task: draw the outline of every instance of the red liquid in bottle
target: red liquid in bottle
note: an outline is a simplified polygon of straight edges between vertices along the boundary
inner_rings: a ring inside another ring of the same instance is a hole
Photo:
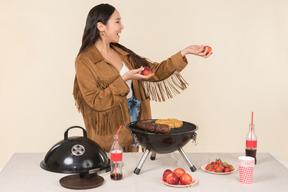
[[[257,137],[255,133],[255,128],[253,124],[253,126],[249,125],[249,129],[246,139],[246,148],[245,150],[246,156],[254,157],[255,159],[255,163],[256,165],[256,160],[257,144]]]
[[[246,149],[246,156],[254,157],[255,159],[255,165],[256,163],[256,155],[257,149],[253,150],[254,149]]]
[[[121,180],[123,176],[122,171],[122,161],[123,151],[120,145],[119,140],[119,136],[115,134],[114,139],[112,146],[110,150],[110,158],[111,162],[110,167],[111,165],[110,177],[111,179],[116,181],[117,180]]]
[[[111,179],[116,180],[121,180],[123,175],[119,173],[118,172],[115,177],[115,174],[116,173],[114,173],[110,175]]]

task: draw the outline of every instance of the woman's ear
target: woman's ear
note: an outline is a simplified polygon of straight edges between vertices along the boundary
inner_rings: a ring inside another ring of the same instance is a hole
[[[100,32],[104,31],[104,24],[100,22],[97,23],[97,28]]]

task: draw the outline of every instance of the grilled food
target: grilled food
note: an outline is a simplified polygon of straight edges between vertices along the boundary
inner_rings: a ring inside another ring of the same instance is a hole
[[[167,118],[169,119],[159,119],[155,121],[155,123],[162,124],[167,124],[171,129],[174,128],[179,128],[183,126],[183,122],[177,119],[171,118]]]
[[[143,121],[138,121],[136,124],[138,128],[148,131],[158,133],[166,133],[170,132],[171,128],[166,124],[160,124],[148,121],[141,120]]]

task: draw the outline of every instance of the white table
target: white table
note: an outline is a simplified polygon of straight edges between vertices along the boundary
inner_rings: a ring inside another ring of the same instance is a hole
[[[196,192],[200,191],[207,192],[211,191],[215,192],[219,191],[223,192],[227,191],[240,192],[246,191],[259,192],[271,191],[284,192],[288,192],[288,169],[275,157],[268,153],[257,153],[257,164],[254,172],[253,183],[249,185],[241,184],[239,180],[238,170],[232,174],[226,175],[215,175],[207,173],[201,170],[201,165],[213,161],[218,158],[237,166],[237,157],[244,154],[234,153],[186,153],[191,161],[196,167],[198,171],[191,172],[185,161],[179,153],[177,152],[168,154],[157,154],[156,159],[153,161],[148,157],[143,166],[139,175],[133,173],[143,153],[124,153],[123,156],[124,165],[123,170],[123,179],[119,181],[114,181],[110,179],[110,173],[100,174],[106,180],[100,187],[84,191],[115,191],[119,192],[123,191],[127,192],[168,191],[191,191]],[[40,167],[40,162],[45,158],[45,153],[15,153],[0,173],[0,192],[46,192],[76,191],[64,188],[59,184],[59,179],[67,175],[65,174],[55,173],[44,170]],[[174,169],[178,167],[181,167],[189,171],[190,174],[198,178],[199,182],[195,185],[188,188],[174,188],[167,186],[160,182],[160,178],[163,172],[166,168]]]

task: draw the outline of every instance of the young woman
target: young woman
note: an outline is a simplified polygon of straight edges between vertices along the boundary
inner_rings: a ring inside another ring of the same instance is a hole
[[[87,18],[80,50],[75,63],[76,74],[74,84],[74,89],[73,93],[78,109],[82,114],[87,132],[89,138],[93,140],[102,147],[105,152],[110,150],[113,140],[113,136],[121,125],[123,126],[119,134],[120,145],[123,147],[124,151],[133,151],[133,147],[131,132],[125,127],[129,122],[141,119],[151,119],[150,100],[161,101],[173,97],[173,94],[179,93],[179,89],[185,89],[187,84],[179,73],[188,64],[185,55],[192,54],[207,58],[213,53],[207,53],[207,49],[202,46],[196,45],[192,45],[177,53],[161,63],[151,62],[118,43],[120,38],[120,34],[124,28],[121,22],[121,18],[119,12],[112,6],[108,4],[100,4],[91,9]],[[141,74],[145,66],[149,67],[153,73],[146,76]]]

